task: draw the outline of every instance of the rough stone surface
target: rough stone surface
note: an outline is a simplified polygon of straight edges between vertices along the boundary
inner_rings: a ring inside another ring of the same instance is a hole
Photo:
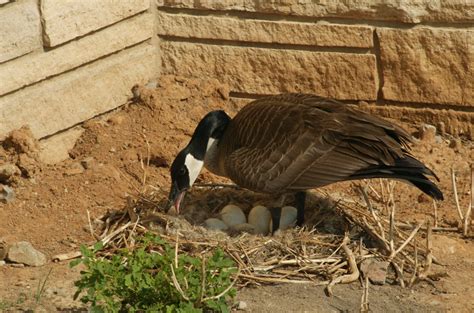
[[[387,273],[388,267],[390,264],[390,262],[371,259],[366,259],[360,263],[360,269],[364,277],[367,277],[370,281],[370,282],[374,284],[381,285],[385,284]]]
[[[157,74],[156,49],[147,42],[125,50],[117,54],[82,67],[74,71],[53,78],[0,98],[0,138],[11,130],[16,129],[26,124],[30,125],[31,130],[36,138],[41,138],[55,133],[125,103],[131,96],[131,89],[134,84],[144,83]]]
[[[419,137],[420,139],[428,142],[432,142],[435,140],[436,134],[437,133],[436,128],[434,125],[426,124],[422,124],[419,129]]]
[[[49,164],[55,164],[60,162],[69,158],[69,152],[74,146],[77,140],[82,134],[84,130],[82,127],[76,127],[42,140],[39,143],[39,159],[42,163]]]
[[[9,203],[13,201],[15,198],[15,194],[14,190],[10,187],[6,185],[1,185],[0,183],[0,201],[5,203]]]
[[[115,0],[103,0],[99,1],[93,0],[83,0],[79,1],[73,0],[41,0],[42,19],[44,20],[44,43],[49,46],[52,47],[106,26],[148,9],[150,2],[149,0],[119,1]]]
[[[18,167],[14,164],[10,163],[7,163],[0,165],[0,182],[5,183],[9,181],[12,177],[16,175],[20,175],[20,171]]]
[[[23,242],[18,242],[11,245],[8,252],[7,259],[12,262],[17,263],[23,264],[31,266],[41,266],[46,264],[46,256],[41,252],[37,250],[28,242],[21,241]]]
[[[161,35],[176,36],[189,38],[217,39],[269,43],[289,44],[319,46],[348,47],[369,48],[373,46],[373,40],[372,27],[366,26],[338,25],[307,23],[302,23],[279,21],[267,21],[246,19],[228,18],[223,18],[207,16],[197,16],[178,14],[173,14],[159,13],[158,34]]]
[[[230,86],[232,91],[259,94],[270,94],[282,92],[309,92],[338,99],[354,99],[369,100],[376,99],[377,88],[374,55],[364,54],[316,52],[221,46],[171,42],[162,42],[161,47],[163,72],[189,76],[197,75],[202,76],[217,77]]]
[[[439,103],[465,105],[473,105],[474,99],[474,30],[455,30],[424,28],[405,30],[378,28],[377,32],[380,42],[382,65],[384,80],[383,94],[385,99],[401,101]]]
[[[360,105],[359,107],[363,110],[376,115],[419,124],[426,123],[434,125],[440,125],[441,122],[445,125],[444,132],[457,136],[462,135],[467,137],[472,140],[474,137],[474,112],[457,112],[453,110],[442,109],[444,110],[423,109],[384,105]]]
[[[153,15],[145,13],[112,26],[105,29],[52,50],[45,53],[35,54],[0,65],[0,94],[4,94],[15,90],[78,66],[145,40],[149,38],[153,35]]]
[[[158,6],[181,8],[190,8],[212,10],[255,12],[314,17],[335,17],[361,19],[371,19],[397,21],[409,23],[429,22],[466,22],[474,20],[474,2],[469,0],[452,0],[448,1],[418,0],[414,1],[384,0],[363,1],[357,0],[333,1],[305,1],[283,0],[270,1],[234,0],[213,1],[205,0],[158,0]]]
[[[36,1],[30,0],[12,4],[0,9],[0,63],[19,56],[23,55],[41,47],[40,26],[40,18]]]

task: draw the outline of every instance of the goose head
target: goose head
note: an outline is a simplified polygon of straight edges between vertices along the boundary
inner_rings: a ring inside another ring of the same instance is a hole
[[[169,201],[174,204],[177,212],[179,214],[180,205],[186,193],[193,185],[200,173],[205,162],[205,158],[207,151],[216,146],[219,140],[222,136],[231,119],[224,111],[220,110],[210,112],[201,120],[196,128],[190,141],[186,147],[178,153],[170,168],[171,180],[171,189],[169,195]]]

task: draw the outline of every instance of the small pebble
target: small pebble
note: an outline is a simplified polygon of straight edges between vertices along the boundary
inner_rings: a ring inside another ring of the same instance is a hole
[[[419,129],[419,138],[422,140],[430,142],[435,140],[436,132],[436,127],[432,125],[428,124],[423,124]]]
[[[457,139],[452,139],[449,144],[449,147],[453,149],[456,152],[460,152],[460,151],[462,147],[462,143],[460,139],[461,138],[455,138]]]
[[[269,231],[269,225],[271,218],[271,214],[269,210],[265,207],[260,205],[253,207],[250,212],[248,218],[248,222],[254,226],[257,233],[258,234],[267,235]]]
[[[69,167],[69,168],[64,171],[64,175],[67,176],[72,176],[76,175],[81,174],[84,172],[84,167],[78,162],[73,162]]]
[[[20,169],[14,164],[10,163],[6,163],[1,165],[0,166],[0,181],[3,182],[8,182],[11,178],[12,177],[16,175],[20,175],[21,173]]]
[[[246,310],[248,307],[247,303],[244,301],[239,301],[237,307],[238,310]]]
[[[94,157],[88,157],[81,160],[81,165],[82,165],[84,169],[90,169],[92,166],[95,160]]]
[[[14,190],[10,187],[5,185],[1,185],[0,183],[0,201],[3,201],[4,203],[8,203],[12,202],[15,198],[15,194]]]
[[[228,227],[222,220],[215,218],[209,218],[205,220],[204,224],[205,228],[212,230],[215,230],[224,231],[228,229]]]
[[[231,227],[235,225],[246,223],[246,219],[245,215],[241,209],[237,206],[232,204],[229,204],[224,207],[221,211],[220,215],[221,219],[227,226]]]
[[[5,261],[1,260],[0,261],[0,266],[3,266],[7,263]]]

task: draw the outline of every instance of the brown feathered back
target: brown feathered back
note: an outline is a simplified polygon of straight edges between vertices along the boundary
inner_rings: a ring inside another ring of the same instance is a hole
[[[408,144],[411,140],[410,135],[401,128],[386,121],[357,110],[348,105],[311,95],[297,94],[286,94],[256,100],[243,108],[230,123],[219,145],[218,157],[221,170],[238,185],[258,192],[276,193],[320,187],[334,182],[350,179],[351,175],[367,167],[380,164],[389,166],[394,165],[396,160],[408,155]]]

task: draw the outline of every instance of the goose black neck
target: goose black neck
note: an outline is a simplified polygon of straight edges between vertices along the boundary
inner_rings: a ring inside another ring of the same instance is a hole
[[[188,150],[195,158],[200,160],[204,160],[205,155],[207,148],[209,138],[212,138],[216,140],[220,139],[224,133],[226,128],[231,120],[229,116],[222,110],[216,110],[208,113],[199,123],[194,132],[191,140],[188,146]]]

